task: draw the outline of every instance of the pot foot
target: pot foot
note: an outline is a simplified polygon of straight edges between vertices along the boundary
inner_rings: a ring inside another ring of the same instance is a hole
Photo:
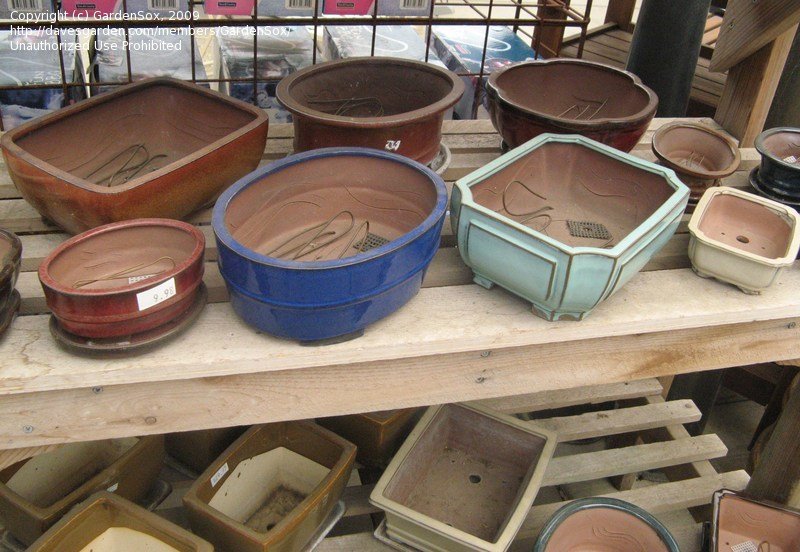
[[[315,340],[299,341],[299,344],[303,346],[313,347],[326,346],[345,342],[353,340],[363,336],[364,332],[364,329],[360,329],[343,335],[327,338]]]
[[[495,283],[488,279],[478,274],[474,274],[473,282],[487,289],[492,289],[495,285]]]
[[[556,311],[545,309],[534,304],[532,304],[531,310],[534,315],[549,321],[581,321],[589,312],[576,312]]]
[[[693,272],[698,276],[702,278],[708,279],[712,279],[714,277],[713,276],[707,273],[703,272],[699,270],[694,267],[692,267]]]
[[[746,288],[739,286],[737,286],[742,292],[748,295],[761,295],[761,290],[758,290]]]

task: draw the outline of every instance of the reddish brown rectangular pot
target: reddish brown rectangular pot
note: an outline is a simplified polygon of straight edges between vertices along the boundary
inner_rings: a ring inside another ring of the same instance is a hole
[[[180,219],[213,201],[223,189],[254,169],[261,160],[267,135],[268,115],[256,107],[195,85],[169,78],[156,78],[121,87],[114,91],[78,103],[20,126],[4,134],[0,142],[10,175],[21,195],[45,217],[69,232],[76,233],[107,223],[136,218],[159,217]]]
[[[193,531],[222,550],[241,552],[294,552],[302,549],[331,513],[340,497],[349,478],[355,458],[355,446],[311,421],[297,421],[256,426],[252,427],[227,449],[195,482],[183,499]]]
[[[201,473],[245,431],[247,427],[237,426],[233,427],[174,433],[165,435],[165,447],[168,454],[189,468]]]
[[[12,535],[26,545],[30,545],[75,505],[94,493],[103,490],[110,490],[127,499],[136,501],[146,495],[162,468],[164,450],[162,436],[142,437],[66,444],[55,450],[20,462],[0,472],[0,518]]]

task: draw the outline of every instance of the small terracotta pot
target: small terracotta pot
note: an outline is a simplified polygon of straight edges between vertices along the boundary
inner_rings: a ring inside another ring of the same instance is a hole
[[[71,238],[55,249],[39,266],[39,276],[48,306],[64,330],[82,337],[103,338],[137,334],[160,326],[181,315],[191,306],[203,277],[205,240],[202,232],[190,224],[166,219],[141,219],[108,224]]]
[[[557,511],[542,530],[534,548],[534,552],[564,552],[570,550],[601,550],[605,552],[629,552],[633,551],[662,552],[680,552],[677,543],[664,525],[644,510],[630,503],[615,498],[587,498],[573,501]]]
[[[10,175],[22,196],[46,218],[71,233],[78,233],[102,224],[137,218],[160,217],[180,219],[213,201],[223,189],[255,168],[261,160],[267,135],[268,115],[261,109],[193,84],[166,78],[155,78],[128,85],[35,119],[4,134],[0,142]]]
[[[213,545],[161,517],[115,494],[103,491],[95,494],[72,510],[33,544],[27,552],[120,552],[124,551],[171,552],[213,552]]]
[[[29,546],[75,505],[94,493],[103,490],[110,490],[125,498],[135,501],[145,496],[155,481],[162,468],[164,451],[162,436],[142,437],[66,444],[55,450],[20,462],[0,472],[0,515],[5,526],[14,537]]]
[[[165,447],[168,454],[183,464],[196,472],[201,473],[245,431],[247,427],[238,426],[236,427],[222,428],[174,433],[165,435]]]
[[[555,58],[514,64],[501,68],[490,75],[486,88],[492,122],[509,148],[514,148],[543,133],[579,134],[626,152],[630,151],[636,145],[654,117],[658,104],[657,95],[631,73],[599,63],[574,59]]]
[[[296,72],[282,79],[277,86],[276,97],[294,116],[294,150],[298,152],[327,147],[354,146],[375,148],[400,154],[424,164],[431,162],[439,152],[444,113],[459,100],[464,91],[464,84],[458,76],[451,72],[423,62],[394,58],[369,57],[365,58],[353,58],[314,65]]]
[[[765,130],[755,139],[755,147],[761,155],[761,163],[758,169],[751,174],[751,182],[760,192],[774,200],[794,206],[800,205],[800,129],[784,127]]]
[[[19,275],[22,245],[18,237],[13,233],[0,229],[0,265],[0,335],[2,335],[9,326],[19,307],[20,301],[19,294],[14,290]]]
[[[710,187],[719,185],[721,179],[733,174],[739,166],[741,158],[737,144],[723,134],[700,124],[679,122],[661,127],[655,132],[652,142],[652,149],[662,165],[672,169],[677,173],[682,182],[690,188],[689,205],[696,205],[705,190]]]
[[[787,507],[750,499],[728,490],[721,490],[714,494],[710,552],[724,552],[732,550],[770,550],[791,551],[800,549],[800,512]]]

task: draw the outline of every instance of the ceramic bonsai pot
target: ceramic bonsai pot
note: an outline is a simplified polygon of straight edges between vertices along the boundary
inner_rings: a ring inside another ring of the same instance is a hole
[[[588,551],[601,550],[605,552],[680,552],[677,543],[667,529],[658,520],[642,509],[630,503],[615,498],[587,498],[573,501],[559,509],[543,528],[533,550],[537,552],[560,552],[584,550]]]
[[[401,156],[365,148],[332,148],[293,155],[263,167],[235,184],[220,197],[214,209],[212,222],[218,246],[220,271],[229,290],[233,308],[245,322],[268,333],[303,341],[315,341],[353,333],[397,310],[418,292],[426,269],[438,249],[448,196],[442,179],[426,167]]]
[[[125,551],[168,552],[214,552],[211,544],[161,517],[109,492],[101,492],[95,494],[70,512],[28,548],[28,552],[119,552]]]
[[[214,544],[218,549],[241,552],[290,552],[301,550],[334,509],[350,476],[355,457],[355,446],[336,435],[311,422],[298,421],[255,426],[249,429],[222,454],[195,482],[184,497],[184,503],[193,531]]]
[[[317,419],[317,423],[343,437],[357,446],[357,460],[366,466],[377,467],[383,467],[389,462],[401,443],[412,429],[422,412],[421,408],[410,408],[405,409],[374,412]]]
[[[93,338],[107,338],[136,334],[160,327],[187,311],[193,304],[202,280],[205,243],[203,233],[190,224],[166,219],[139,219],[104,225],[69,239],[56,248],[39,266],[39,276],[48,306],[62,328],[75,335]]]
[[[762,194],[774,200],[794,206],[800,205],[800,129],[785,127],[781,127],[765,130],[755,139],[755,147],[761,155],[761,165],[750,173],[750,183]]]
[[[740,162],[740,154],[737,144],[725,135],[701,124],[679,122],[661,127],[655,132],[652,142],[652,150],[662,164],[674,170],[683,183],[690,188],[689,204],[696,205],[704,191],[710,187],[719,185],[719,180],[736,172]]]
[[[791,208],[780,203],[735,189],[726,187],[708,189],[701,199],[689,223],[690,240],[688,252],[694,272],[703,277],[711,277],[735,285],[746,293],[757,294],[773,284],[783,269],[792,265],[800,249],[800,216]]]
[[[480,407],[457,404],[449,404],[428,409],[393,459],[371,494],[370,502],[386,511],[386,530],[389,538],[424,551],[450,552],[475,551],[506,551],[528,513],[541,484],[545,469],[556,445],[555,435],[508,416]]]
[[[30,545],[74,506],[97,491],[110,490],[123,497],[134,501],[144,497],[156,479],[162,467],[164,450],[162,436],[142,437],[66,444],[55,450],[17,463],[0,472],[0,517],[11,534],[24,544]]]
[[[427,63],[405,59],[381,57],[366,57],[347,59],[314,65],[296,72],[282,79],[277,86],[276,97],[293,115],[294,129],[294,150],[298,152],[327,147],[349,146],[368,147],[395,152],[425,164],[431,162],[439,152],[442,124],[445,112],[459,100],[465,90],[462,80],[454,73]]]
[[[654,117],[658,104],[657,95],[631,73],[599,63],[574,59],[556,58],[512,64],[490,74],[486,88],[492,122],[508,146],[514,148],[543,133],[579,134],[626,152],[630,151],[636,145]]]
[[[155,78],[125,86],[35,119],[4,134],[0,142],[10,175],[23,197],[45,217],[69,232],[76,233],[107,223],[136,218],[160,217],[180,219],[213,201],[224,188],[255,168],[261,160],[267,135],[268,115],[263,110],[199,86],[168,78]]]
[[[0,336],[8,328],[17,312],[20,304],[20,296],[15,287],[19,275],[22,244],[18,237],[13,233],[0,229],[0,261],[2,265],[0,269]]]
[[[165,449],[169,455],[197,473],[201,473],[245,431],[247,427],[237,426],[236,427],[222,428],[174,433],[165,435]]]
[[[497,284],[531,302],[534,313],[548,320],[579,320],[633,277],[674,234],[686,206],[689,192],[670,169],[636,158],[584,137],[544,134],[456,182],[451,197],[451,222],[462,259],[473,270],[476,283],[488,288]]]
[[[800,550],[800,512],[781,506],[753,500],[728,490],[721,490],[714,493],[711,539],[711,552],[720,552],[746,550],[763,551],[781,551]]]

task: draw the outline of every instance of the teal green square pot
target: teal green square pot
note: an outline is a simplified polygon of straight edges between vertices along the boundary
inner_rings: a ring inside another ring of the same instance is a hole
[[[451,222],[462,260],[473,270],[475,282],[487,288],[498,285],[531,302],[534,313],[548,320],[581,320],[601,302],[623,286],[670,240],[677,228],[689,198],[689,189],[680,182],[672,170],[635,157],[581,136],[542,134],[456,182],[451,197]],[[510,205],[512,194],[514,202],[526,194],[530,200],[525,213]],[[589,231],[589,239],[580,233],[582,228]]]

